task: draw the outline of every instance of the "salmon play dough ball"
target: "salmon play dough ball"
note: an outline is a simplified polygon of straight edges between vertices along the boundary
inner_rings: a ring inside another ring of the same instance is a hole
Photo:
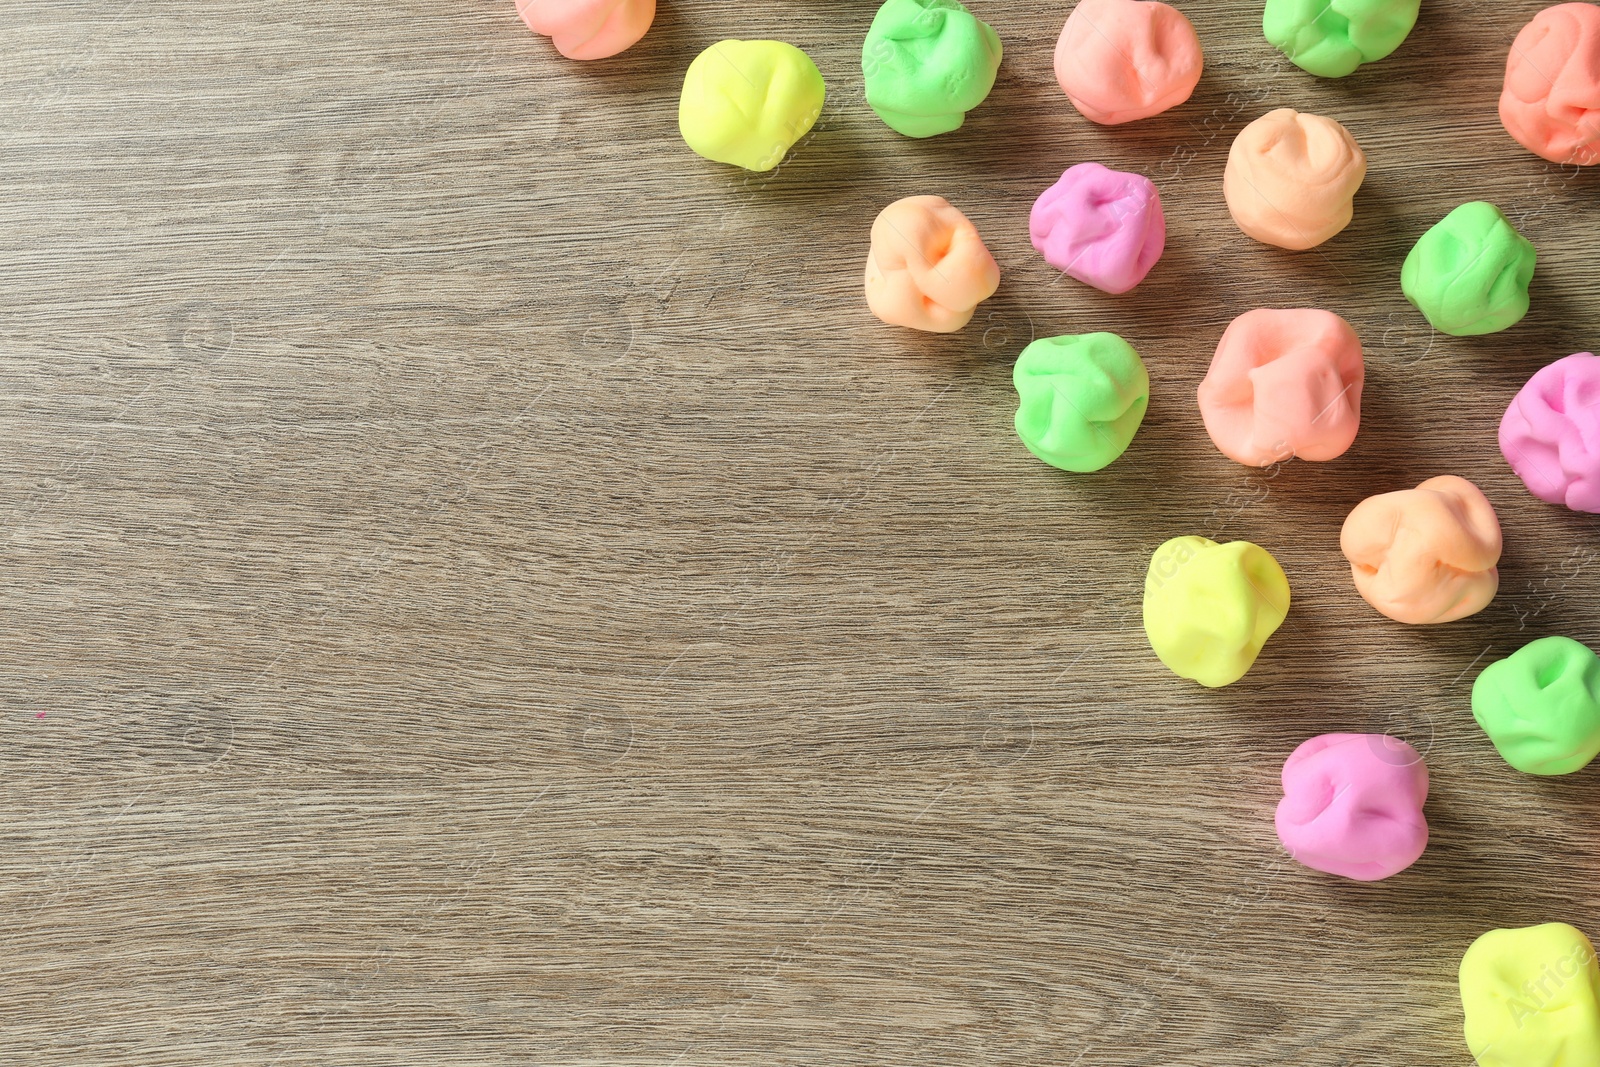
[[[1218,544],[1204,537],[1190,535],[1171,539],[1156,549],[1146,576],[1142,617],[1148,640],[1161,661],[1176,674],[1212,688],[1230,685],[1247,673],[1264,645],[1285,619],[1291,602],[1287,578],[1275,559],[1262,547],[1243,541]]]
[[[1564,636],[1550,636],[1531,642],[1508,657],[1491,664],[1480,673],[1472,688],[1471,704],[1474,717],[1509,765],[1525,773],[1548,776],[1569,774],[1588,765],[1600,751],[1600,658],[1583,644]]]
[[[1410,867],[1425,851],[1429,832],[1422,809],[1428,793],[1428,775],[1421,756],[1406,742],[1380,734],[1326,734],[1301,743],[1282,767],[1283,798],[1276,808],[1275,827],[1281,842],[1297,862],[1313,869],[1360,881],[1377,881]]]
[[[1350,74],[1361,65],[1384,58],[1397,49],[1412,31],[1420,11],[1420,0],[1267,0],[1263,16],[1263,31],[1269,42],[1303,70],[1322,77],[1337,78]]]
[[[1582,512],[1600,513],[1600,358],[1588,352],[1570,355],[1541,369],[1518,391],[1501,420],[1498,437],[1502,455],[1535,497]]]
[[[1367,164],[1364,153],[1344,126],[1329,118],[1279,108],[1250,123],[1234,139],[1224,171],[1224,197],[1238,229],[1258,241],[1294,251],[1318,246],[1344,229],[1353,218],[1353,197],[1365,178]]]
[[[1488,606],[1498,588],[1497,565],[1502,548],[1501,530],[1493,508],[1480,490],[1466,479],[1449,475],[1431,478],[1415,488],[1366,498],[1348,516],[1341,531],[1340,548],[1351,564],[1354,585],[1371,606],[1389,618],[1408,624],[1444,623],[1469,616]]]
[[[656,0],[518,0],[518,12],[526,24],[535,32],[548,37],[563,56],[576,60],[595,60],[616,55],[639,41],[651,27],[656,11]]]
[[[1459,967],[1459,985],[1464,1014],[1464,1034],[1468,1048],[1480,1067],[1585,1067],[1600,1063],[1600,975],[1594,947],[1582,932],[1566,923],[1549,923],[1529,928],[1492,930],[1478,938],[1467,950]]]
[[[1438,331],[1457,336],[1481,335],[1507,329],[1525,317],[1529,307],[1529,287],[1536,265],[1536,247],[1518,232],[1495,205],[1480,201],[1460,205],[1427,231],[1409,251],[1402,268],[1402,291]]]
[[[1542,10],[1517,35],[1509,53],[1499,111],[1502,124],[1515,140],[1537,155],[1552,162],[1590,165],[1600,162],[1600,7],[1590,3],[1564,3]]]
[[[1125,452],[1141,423],[1148,405],[1149,383],[1147,371],[1136,351],[1122,338],[1109,332],[1038,339],[1025,348],[1014,367],[1013,381],[1020,400],[1013,424],[1021,440],[1035,456],[1056,468],[1076,472],[1094,472],[1107,466]]]
[[[1157,0],[1080,0],[1065,24],[1055,49],[1054,66],[1059,84],[1078,111],[1096,124],[1112,125],[1150,117],[1186,101],[1198,83],[1203,65],[1203,55],[1197,34],[1188,19],[1176,9]]]
[[[1034,202],[1029,221],[1031,242],[1051,265],[1078,280],[1111,294],[1121,294],[1137,286],[1164,252],[1166,232],[1165,220],[1156,186],[1143,175],[1111,170],[1095,162],[1083,162],[1070,168]]]
[[[1255,309],[1236,318],[1225,331],[1209,369],[1198,390],[1198,401],[1207,432],[1222,454],[1244,465],[1264,467],[1292,457],[1320,461],[1339,457],[1351,446],[1359,429],[1364,370],[1361,343],[1353,328],[1337,314],[1317,309]]]
[[[999,285],[999,268],[971,221],[942,197],[923,195],[903,199],[887,206],[874,221],[865,273],[866,300],[872,313],[888,324],[944,334],[960,330],[970,321],[978,304],[992,296]]]
[[[688,66],[680,98],[679,127],[684,140],[696,153],[708,159],[760,172],[775,168],[791,147],[813,127],[825,100],[825,84],[817,67],[803,51],[784,42],[725,40],[709,46]]]
[[[867,103],[888,126],[904,135],[922,139],[961,128],[967,112],[981,104],[992,89],[1002,57],[1001,41],[992,27],[976,18],[958,0],[885,0],[874,18],[863,45],[863,69]]]

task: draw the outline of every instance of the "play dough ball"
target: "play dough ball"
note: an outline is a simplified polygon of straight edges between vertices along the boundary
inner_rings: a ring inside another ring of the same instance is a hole
[[[1575,511],[1600,513],[1600,359],[1588,352],[1571,355],[1541,369],[1518,391],[1501,420],[1498,437],[1502,454],[1533,495],[1548,502],[1562,504]]]
[[[517,0],[518,12],[526,24],[535,32],[552,38],[552,42],[562,55],[574,60],[594,60],[616,55],[639,41],[650,28],[656,12],[656,0]]]
[[[1467,1046],[1480,1067],[1589,1067],[1600,1062],[1600,976],[1593,945],[1581,931],[1564,923],[1552,923],[1526,928],[1493,930],[1479,937],[1466,951],[1458,972]]]
[[[825,95],[824,79],[807,54],[784,42],[723,40],[705,49],[690,65],[684,79],[679,111],[679,127],[684,140],[699,156],[759,172],[774,168],[793,145],[811,129],[821,111]]]
[[[1600,7],[1589,3],[1564,3],[1540,11],[1517,35],[1509,53],[1499,113],[1503,125],[1515,140],[1540,157],[1554,162],[1589,165],[1600,162]]]
[[[1242,233],[1264,243],[1292,250],[1308,249],[1321,244],[1345,228],[1353,217],[1353,198],[1364,179],[1367,165],[1364,153],[1343,125],[1328,118],[1280,107],[1249,124],[1234,139],[1224,171],[1224,195],[1232,217]]]
[[[1341,531],[1340,548],[1350,563],[1355,586],[1370,605],[1389,618],[1408,624],[1444,623],[1472,615],[1487,606],[1497,590],[1501,532],[1494,510],[1482,492],[1468,480],[1448,475],[1429,479],[1416,488],[1366,498],[1349,513]]]
[[[1211,688],[1233,684],[1249,670],[1266,641],[1286,618],[1290,602],[1289,582],[1275,559],[1264,548],[1242,541],[1219,544],[1194,535],[1171,539],[1156,549],[1146,577],[1143,604],[1143,623],[1152,648],[1169,670]]]
[[[1420,8],[1420,0],[1267,0],[1263,16],[1263,29],[1267,40],[1303,70],[1322,77],[1337,78],[1350,74],[1361,65],[1385,58],[1401,45],[1414,27]]]
[[[1231,459],[1249,466],[1267,466],[1291,457],[1327,461],[1342,455],[1352,444],[1359,428],[1364,371],[1361,343],[1353,328],[1338,315],[1318,309],[1256,309],[1239,316],[1227,327],[1197,395],[1206,430],[1219,450]]]
[[[1105,332],[1038,339],[1025,348],[1014,367],[1013,382],[1020,399],[1014,422],[1017,433],[1031,453],[1050,465],[1067,471],[1090,472],[1105,468],[1125,451],[1143,420],[1148,401],[1150,379],[1137,352],[1119,336]]]
[[[1054,66],[1058,82],[1078,111],[1093,122],[1110,125],[1151,117],[1186,101],[1199,81],[1204,57],[1192,24],[1177,9],[1156,0],[1080,0],[1067,20],[1055,49]]]
[[[1280,840],[1296,861],[1313,869],[1360,881],[1385,879],[1412,865],[1424,853],[1429,833],[1422,809],[1428,793],[1428,775],[1421,756],[1406,742],[1380,734],[1327,734],[1306,740],[1290,756],[1282,769],[1283,798],[1276,808],[1275,825]]]
[[[867,103],[889,127],[906,136],[924,138],[952,131],[962,126],[967,112],[980,104],[992,89],[1002,55],[1002,44],[992,27],[974,17],[957,0],[885,0],[874,18],[863,45],[863,67]]]
[[[1030,235],[1033,245],[1051,265],[1078,280],[1111,294],[1124,293],[1140,283],[1165,249],[1166,226],[1160,199],[1154,184],[1142,175],[1112,170],[1092,161],[1071,166],[1035,203],[1030,214]]]
[[[958,331],[969,322],[978,304],[993,295],[999,285],[999,268],[972,223],[942,197],[924,195],[902,199],[886,207],[874,221],[865,273],[866,299],[871,312],[884,322],[930,332],[944,333]]]
[[[1493,204],[1477,200],[1457,207],[1418,240],[1403,262],[1402,291],[1437,330],[1457,336],[1481,335],[1506,329],[1522,319],[1530,306],[1528,288],[1535,269],[1536,251]]]
[[[1587,647],[1567,637],[1551,636],[1533,641],[1508,657],[1491,664],[1480,673],[1473,686],[1471,700],[1473,715],[1507,763],[1525,773],[1548,776],[1572,773],[1588,765],[1600,751],[1600,659]]]

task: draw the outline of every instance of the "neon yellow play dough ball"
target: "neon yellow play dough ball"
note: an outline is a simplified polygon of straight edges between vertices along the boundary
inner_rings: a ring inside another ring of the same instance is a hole
[[[820,113],[825,97],[825,82],[813,61],[802,50],[780,41],[746,41],[729,39],[712,44],[692,62],[686,73],[680,100],[679,123],[683,139],[699,156],[759,172],[774,168],[794,144],[810,130]]]
[[[1143,605],[1144,627],[1153,649],[1164,664],[1179,675],[1211,688],[1233,684],[1249,670],[1266,641],[1284,621],[1291,601],[1288,580],[1278,563],[1265,549],[1245,541],[1218,544],[1200,536],[1183,536],[1167,541],[1155,551],[1146,578]]]
[[[1465,953],[1458,972],[1468,1048],[1481,1067],[1522,1067],[1536,1064],[1551,1067],[1585,1067],[1600,1063],[1600,973],[1592,944],[1582,932],[1564,923],[1549,923],[1529,928],[1493,930],[1479,937]]]

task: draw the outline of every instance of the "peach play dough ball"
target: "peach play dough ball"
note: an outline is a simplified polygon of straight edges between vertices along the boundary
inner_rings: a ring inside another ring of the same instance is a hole
[[[1533,153],[1551,162],[1591,165],[1600,161],[1600,7],[1590,3],[1564,3],[1542,10],[1518,33],[1509,52],[1499,110],[1501,121],[1512,137]]]
[[[1310,249],[1324,242],[1348,226],[1353,214],[1352,199],[1366,174],[1366,156],[1345,127],[1331,119],[1280,107],[1247,125],[1232,143],[1224,174],[1224,195],[1232,217],[1242,232],[1260,242],[1292,250]]]
[[[1318,309],[1255,309],[1236,318],[1225,331],[1206,376],[1198,388],[1198,401],[1207,432],[1223,455],[1248,466],[1267,466],[1291,457],[1312,460],[1331,460],[1343,454],[1353,443],[1359,427],[1364,368],[1360,341],[1352,327],[1338,315]]]
[[[1275,827],[1281,842],[1296,861],[1308,867],[1355,880],[1374,881],[1389,877],[1412,865],[1425,851],[1429,832],[1422,809],[1428,793],[1428,776],[1422,757],[1406,742],[1380,734],[1325,734],[1301,743],[1285,762],[1282,772],[1283,797],[1276,809]]]
[[[957,332],[969,322],[978,304],[993,295],[999,285],[999,268],[971,221],[942,197],[923,195],[902,199],[886,207],[874,221],[865,275],[866,300],[873,314],[886,323],[937,333]]]
[[[1415,488],[1367,498],[1349,513],[1341,532],[1340,547],[1350,564],[1357,591],[1379,612],[1396,621],[1411,624],[1443,623],[1470,616],[1486,607],[1497,591],[1502,532],[1491,504],[1477,487],[1463,478],[1448,475],[1430,479]]]
[[[1178,10],[1157,0],[1080,0],[1065,24],[1055,49],[1054,66],[1058,82],[1078,111],[1093,122],[1110,125],[1151,117],[1186,101],[1199,81],[1204,58],[1194,27]]]
[[[639,41],[650,28],[656,12],[656,0],[517,0],[519,14],[532,31],[549,37],[561,55],[574,60],[595,60],[617,55]]]

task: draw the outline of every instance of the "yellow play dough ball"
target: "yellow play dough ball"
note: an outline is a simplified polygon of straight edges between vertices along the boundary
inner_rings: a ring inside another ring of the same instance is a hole
[[[1143,605],[1144,626],[1151,645],[1163,663],[1176,673],[1210,688],[1234,683],[1248,671],[1266,641],[1284,621],[1291,601],[1288,581],[1279,564],[1265,549],[1246,541],[1217,544],[1204,537],[1190,535],[1171,539],[1155,550],[1146,578]]]
[[[1565,923],[1550,923],[1529,928],[1492,930],[1476,940],[1463,957],[1459,973],[1467,1045],[1481,1067],[1589,1067],[1600,1062],[1600,974],[1593,945],[1581,931]]]
[[[794,144],[809,131],[819,115],[825,98],[825,82],[813,61],[802,50],[780,41],[746,41],[727,39],[710,46],[693,61],[687,70],[680,100],[679,123],[683,139],[699,156],[759,172],[774,168]]]

